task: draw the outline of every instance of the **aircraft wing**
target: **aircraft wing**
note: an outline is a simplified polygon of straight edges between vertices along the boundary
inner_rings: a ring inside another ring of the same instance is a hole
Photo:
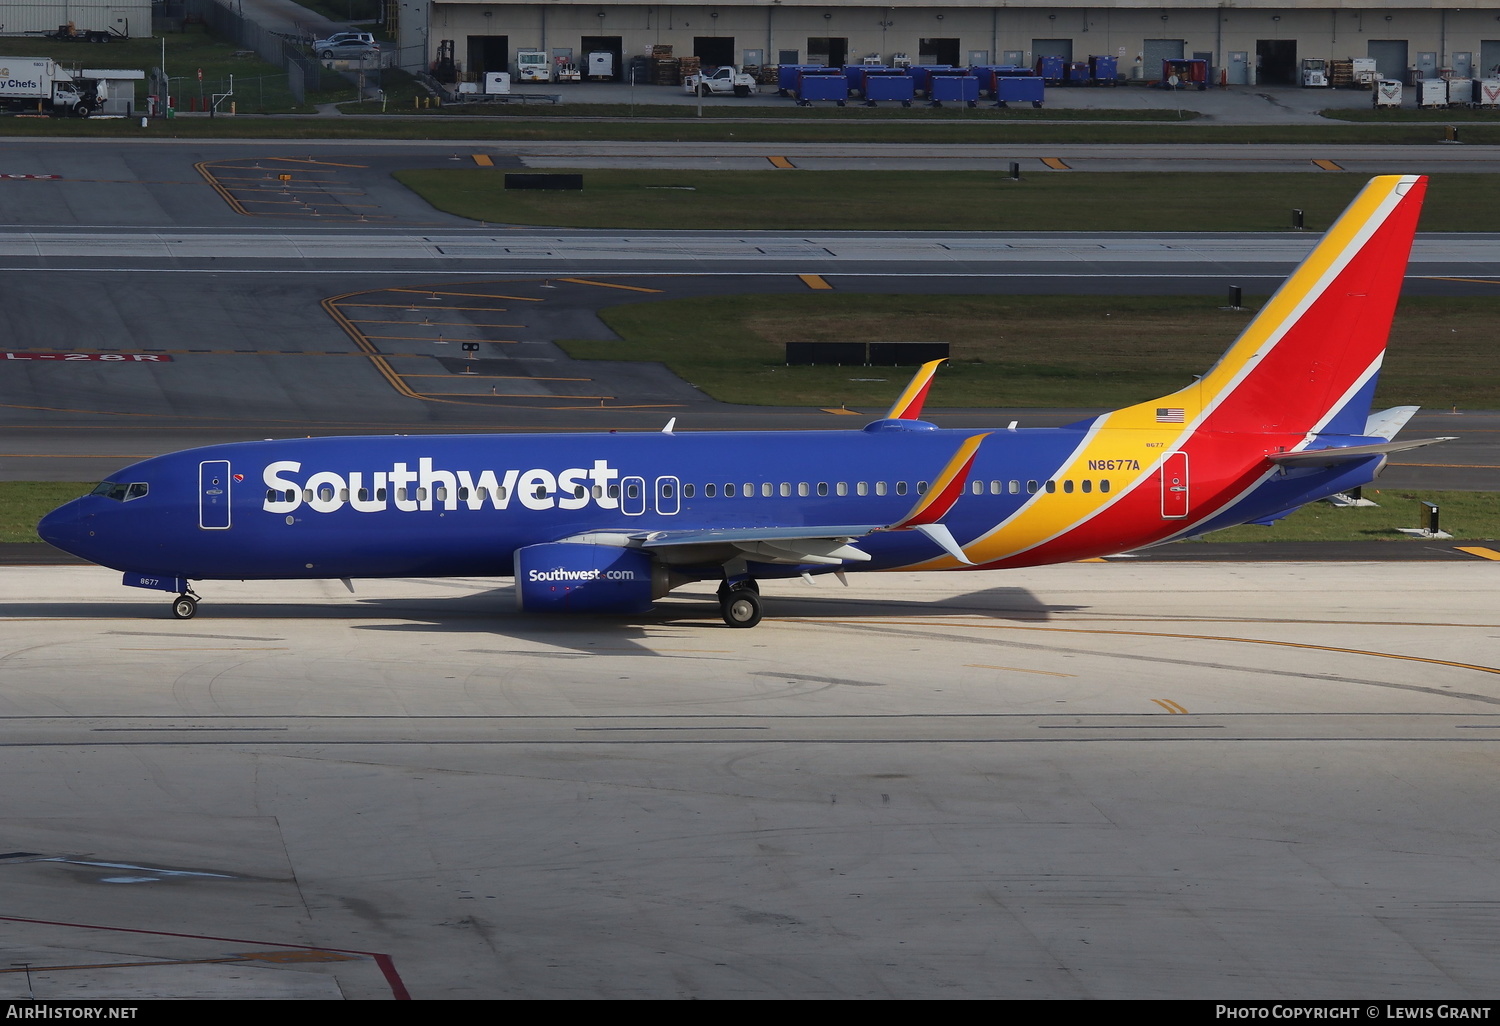
[[[841,565],[846,562],[865,562],[872,557],[850,543],[857,539],[882,529],[886,525],[837,525],[824,526],[721,528],[654,531],[638,536],[634,542],[643,548],[658,550],[708,545],[729,545],[755,560],[775,563]]]
[[[1453,440],[1457,436],[1447,436],[1432,438],[1407,440],[1403,441],[1268,454],[1267,460],[1283,466],[1326,467],[1359,460],[1374,456],[1427,446]]]

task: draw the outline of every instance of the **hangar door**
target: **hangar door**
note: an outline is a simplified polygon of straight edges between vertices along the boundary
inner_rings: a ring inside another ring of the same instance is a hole
[[[481,81],[486,72],[503,72],[509,70],[510,64],[508,36],[502,35],[469,35],[467,39],[467,63],[462,70],[476,73]]]
[[[957,67],[960,63],[960,39],[951,37],[943,38],[919,38],[919,63],[930,65],[947,65]]]
[[[1480,44],[1480,64],[1479,73],[1480,77],[1500,77],[1500,40],[1482,40]]]
[[[1295,40],[1256,40],[1257,84],[1278,85],[1299,85]]]
[[[808,64],[816,65],[820,64],[827,67],[842,67],[848,63],[848,42],[846,37],[807,37]]]
[[[1184,39],[1144,39],[1143,43],[1142,56],[1142,77],[1148,82],[1161,80],[1162,64],[1164,60],[1181,60],[1184,56]]]
[[[1375,40],[1371,39],[1367,44],[1367,56],[1375,59],[1380,78],[1405,82],[1408,56],[1408,40]]]
[[[1037,58],[1046,56],[1059,57],[1068,62],[1073,61],[1073,39],[1032,39],[1032,55],[1033,61]]]

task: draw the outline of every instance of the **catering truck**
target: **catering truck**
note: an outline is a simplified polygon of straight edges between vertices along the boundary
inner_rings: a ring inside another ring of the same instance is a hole
[[[50,58],[0,57],[0,105],[7,109],[72,114],[86,118],[102,105],[97,80],[76,78]]]

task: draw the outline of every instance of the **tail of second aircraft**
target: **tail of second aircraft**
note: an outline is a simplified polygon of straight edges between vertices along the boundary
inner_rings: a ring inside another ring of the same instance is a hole
[[[1384,176],[1373,179],[1357,196],[1316,247],[1261,310],[1212,370],[1192,386],[1137,409],[1159,423],[1165,417],[1210,432],[1242,433],[1363,435],[1427,184],[1423,176]]]

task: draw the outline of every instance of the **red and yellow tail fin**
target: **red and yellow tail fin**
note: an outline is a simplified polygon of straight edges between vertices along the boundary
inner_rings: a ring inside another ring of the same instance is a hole
[[[926,398],[937,369],[946,360],[940,359],[922,365],[886,415],[885,420],[915,420],[919,418]]]
[[[1297,434],[1315,431],[1361,435],[1385,350],[1427,184],[1423,176],[1382,176],[1371,180],[1209,373],[1189,388],[1144,406],[1182,417],[1186,424],[1211,431]]]

